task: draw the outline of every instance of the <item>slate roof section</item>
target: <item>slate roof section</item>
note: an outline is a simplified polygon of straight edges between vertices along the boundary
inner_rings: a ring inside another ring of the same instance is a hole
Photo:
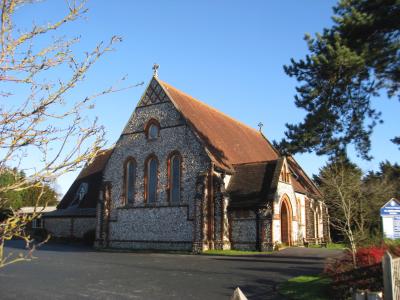
[[[284,161],[283,157],[276,160],[258,163],[234,165],[235,171],[227,189],[231,199],[230,208],[243,208],[260,207],[265,206],[267,202],[273,200],[274,195],[279,181],[280,172]],[[291,170],[291,180],[294,191],[300,193],[314,197],[321,197],[322,195],[317,187],[313,182],[305,173],[294,159],[293,157],[287,157],[287,161]]]
[[[256,163],[235,165],[235,173],[232,177],[227,190],[231,199],[230,206],[231,208],[240,207],[242,208],[247,207],[255,207],[264,206],[267,200],[271,199],[273,196],[277,186],[277,179],[279,179],[279,165],[280,160],[275,160],[273,161],[262,162]],[[275,176],[277,172],[278,176]]]
[[[96,158],[88,165],[81,171],[77,178],[73,183],[57,207],[58,210],[63,209],[70,207],[71,203],[76,199],[76,195],[78,190],[82,183],[88,183],[88,189],[86,194],[82,201],[78,204],[77,208],[95,208],[97,204],[97,201],[102,182],[103,171],[108,160],[112,152],[112,148],[107,150],[100,151]]]
[[[264,136],[258,131],[232,118],[185,93],[162,81],[157,79],[167,93],[171,100],[186,120],[193,128],[209,151],[211,160],[220,168],[230,171],[234,170],[233,165],[240,164],[269,161],[279,159],[279,154]]]
[[[54,211],[45,213],[43,216],[47,218],[50,217],[54,218],[59,217],[96,217],[96,208],[81,208],[73,207],[75,208],[58,209]]]

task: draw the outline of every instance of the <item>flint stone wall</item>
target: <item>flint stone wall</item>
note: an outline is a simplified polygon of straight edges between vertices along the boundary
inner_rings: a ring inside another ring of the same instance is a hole
[[[151,241],[159,241],[164,242],[168,241],[177,242],[192,242],[193,221],[187,219],[188,211],[188,206],[181,206],[179,207],[132,208],[122,209],[117,209],[117,222],[110,222],[110,230],[111,240],[127,240],[142,241],[146,242]]]
[[[192,251],[192,242],[182,242],[160,241],[146,241],[148,242],[142,241],[110,241],[108,246],[112,248],[125,249],[139,249],[158,250],[179,251]]]
[[[44,221],[44,226],[45,228],[52,236],[57,237],[70,237],[71,235],[71,218],[45,218]]]
[[[89,231],[95,230],[96,226],[96,219],[97,218],[94,217],[90,218],[73,218],[73,237],[79,238],[83,238],[84,235]]]
[[[234,212],[231,216],[231,248],[237,250],[256,250],[257,246],[257,238],[256,219],[253,211],[248,211],[248,217],[237,217]]]
[[[65,217],[63,218],[44,218],[44,227],[53,237],[62,238],[83,238],[84,234],[91,230],[95,230],[96,226],[96,217],[88,217],[82,218],[84,217],[77,218]]]
[[[111,219],[109,240],[119,241],[110,243],[110,247],[136,248],[154,248],[150,241],[192,241],[194,210],[194,203],[196,180],[199,174],[207,171],[210,165],[209,157],[191,129],[170,101],[137,108],[124,130],[124,134],[119,139],[105,169],[104,180],[110,182],[112,186],[111,199]],[[174,151],[178,151],[182,156],[181,181],[181,203],[172,204],[168,203],[168,157]],[[146,204],[144,200],[144,182],[145,162],[149,155],[155,155],[158,160],[158,188],[156,203]],[[135,199],[133,204],[126,205],[123,195],[124,164],[128,157],[136,159],[136,166]],[[157,140],[147,140],[144,129],[149,119],[156,119],[160,124],[160,132]],[[168,249],[168,243],[162,243],[162,249]],[[170,249],[177,249],[175,245]],[[183,248],[187,248],[186,244]]]

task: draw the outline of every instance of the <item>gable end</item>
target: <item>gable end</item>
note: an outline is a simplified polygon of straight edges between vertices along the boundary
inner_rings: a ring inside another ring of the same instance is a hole
[[[137,108],[166,102],[170,102],[170,101],[164,90],[154,77],[153,77],[146,89],[137,106]]]

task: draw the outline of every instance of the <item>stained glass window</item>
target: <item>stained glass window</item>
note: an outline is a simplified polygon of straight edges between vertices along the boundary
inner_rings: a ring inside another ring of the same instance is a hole
[[[152,203],[156,202],[157,196],[157,183],[158,163],[156,159],[155,158],[151,158],[148,162],[147,167],[147,199],[148,203]]]
[[[127,201],[127,203],[132,204],[134,201],[135,190],[136,170],[136,165],[134,161],[130,159],[127,163],[126,168],[126,172],[125,176]]]
[[[171,184],[170,191],[170,197],[171,203],[178,203],[180,202],[181,176],[181,160],[179,155],[175,155],[171,157],[170,164],[170,186]]]

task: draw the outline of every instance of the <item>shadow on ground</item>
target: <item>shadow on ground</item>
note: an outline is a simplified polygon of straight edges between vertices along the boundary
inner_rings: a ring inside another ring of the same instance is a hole
[[[0,271],[0,299],[53,299],[55,294],[60,299],[229,299],[235,288],[239,286],[249,300],[268,299],[285,299],[276,292],[277,285],[294,276],[317,274],[321,272],[325,258],[338,254],[333,250],[294,248],[286,249],[279,252],[261,256],[219,256],[124,252],[120,253],[112,252],[96,251],[87,246],[76,244],[64,244],[49,242],[34,253],[39,258],[31,262],[13,265]],[[6,251],[24,250],[24,244],[20,241],[7,242]]]

